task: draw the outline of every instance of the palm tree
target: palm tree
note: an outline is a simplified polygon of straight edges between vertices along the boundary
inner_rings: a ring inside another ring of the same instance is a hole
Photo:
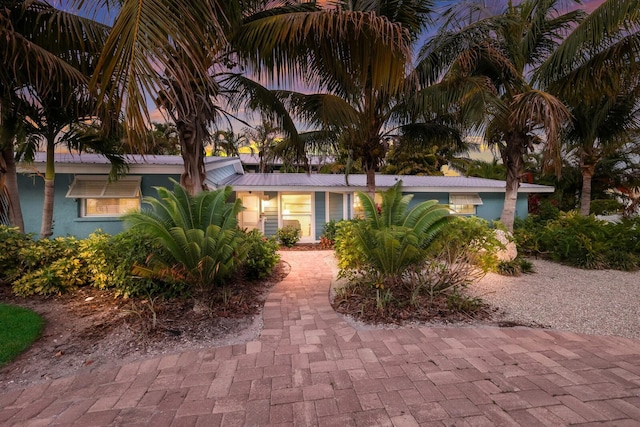
[[[10,217],[13,224],[24,231],[24,227],[18,193],[16,169],[14,156],[15,145],[19,138],[24,116],[24,109],[33,99],[49,97],[63,92],[65,88],[83,86],[87,81],[85,72],[87,66],[91,61],[90,52],[98,51],[106,28],[88,19],[56,9],[45,2],[31,1],[5,0],[0,5],[0,51],[3,58],[12,58],[0,69],[0,149],[2,153],[2,171],[9,200]]]
[[[245,128],[244,131],[245,137],[250,141],[251,145],[256,147],[259,158],[259,173],[264,173],[268,172],[277,156],[276,149],[278,143],[276,139],[278,138],[281,129],[276,126],[269,120],[263,117],[262,124],[258,125],[252,128]]]
[[[486,83],[478,86],[479,99],[484,103],[483,122],[478,126],[485,129],[485,137],[490,144],[498,148],[507,170],[505,200],[500,220],[511,231],[513,227],[518,189],[524,163],[524,156],[533,150],[536,145],[543,144],[548,158],[559,168],[559,136],[563,126],[569,119],[570,113],[561,101],[551,94],[535,87],[531,79],[531,70],[539,66],[557,46],[559,42],[584,15],[580,10],[565,12],[559,10],[562,2],[558,0],[526,0],[515,6],[511,0],[500,15],[467,14],[463,20],[459,15],[449,16],[440,33],[425,46],[421,54],[425,74],[431,78],[445,72],[449,75],[467,75],[485,79]]]
[[[204,147],[211,139],[210,129],[223,117],[230,115],[225,109],[226,105],[235,110],[241,102],[249,102],[248,109],[269,109],[282,119],[283,129],[295,138],[296,130],[283,108],[264,87],[244,77],[235,44],[229,42],[242,22],[281,15],[294,15],[298,22],[305,17],[303,12],[315,9],[314,4],[285,1],[266,2],[261,0],[215,2],[186,0],[147,2],[124,0],[121,4],[111,33],[99,62],[92,83],[105,100],[113,103],[111,110],[124,113],[129,143],[136,144],[143,140],[150,120],[147,98],[153,98],[177,127],[184,167],[180,182],[193,195],[204,188]],[[103,122],[108,123],[109,109],[104,108]]]
[[[42,149],[41,144],[45,146],[46,160],[44,179],[44,194],[40,238],[49,238],[53,233],[54,192],[55,174],[55,146],[65,145],[69,150],[74,150],[78,152],[89,151],[99,153],[105,156],[110,160],[112,167],[111,176],[116,177],[126,171],[126,165],[123,157],[117,153],[118,147],[111,140],[102,138],[99,133],[88,131],[91,127],[85,123],[93,118],[95,104],[89,95],[85,88],[70,88],[70,91],[49,93],[45,96],[33,95],[29,108],[24,111],[24,131],[27,136],[23,143],[18,143],[16,157],[32,163],[36,150]]]
[[[335,2],[333,8],[277,17],[266,16],[246,22],[234,37],[233,43],[252,64],[255,70],[279,78],[300,78],[319,92],[310,94],[281,90],[276,93],[295,116],[317,130],[338,135],[341,144],[353,161],[360,161],[367,176],[367,189],[372,195],[375,190],[375,174],[388,149],[384,137],[402,108],[396,106],[411,91],[407,70],[410,63],[412,46],[428,20],[433,4],[432,0],[415,0],[407,1],[379,0],[367,2],[343,0]],[[301,139],[289,141],[289,148],[303,157],[305,148]]]
[[[578,159],[582,178],[580,213],[587,216],[590,212],[593,176],[600,160],[613,155],[630,143],[631,135],[640,128],[640,42],[640,0],[608,0],[602,4],[580,23],[538,70],[538,78],[570,108],[572,119],[566,134],[568,149]]]
[[[214,134],[213,141],[213,146],[212,155],[223,155],[231,157],[240,155],[240,147],[249,146],[250,143],[244,134],[237,134],[232,130],[219,130]]]

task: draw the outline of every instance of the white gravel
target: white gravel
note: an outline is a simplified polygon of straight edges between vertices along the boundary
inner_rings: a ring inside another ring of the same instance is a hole
[[[604,335],[612,335],[640,339],[640,272],[626,272],[611,270],[583,270],[543,260],[532,260],[535,267],[535,273],[512,278],[489,273],[478,283],[470,287],[469,291],[502,312],[501,320],[509,321],[527,325],[535,325],[581,333]]]

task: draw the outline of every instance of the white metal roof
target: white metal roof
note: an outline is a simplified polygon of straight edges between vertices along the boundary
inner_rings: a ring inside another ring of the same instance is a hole
[[[344,175],[332,174],[276,173],[263,174],[255,173],[248,173],[243,175],[232,176],[221,184],[233,186],[235,190],[244,191],[254,190],[271,191],[366,191],[366,175],[362,174],[348,175],[348,186]],[[403,180],[403,190],[410,192],[457,192],[461,193],[480,192],[505,192],[505,181],[470,177],[454,176],[416,176],[376,175],[376,188],[385,189],[395,185],[399,180]],[[520,188],[520,192],[545,193],[553,192],[554,187],[523,183]]]

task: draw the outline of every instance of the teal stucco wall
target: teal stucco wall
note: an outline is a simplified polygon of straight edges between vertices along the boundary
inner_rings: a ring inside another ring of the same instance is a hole
[[[502,211],[504,200],[504,193],[479,193],[484,204],[477,206],[476,212],[476,216],[483,218],[489,221],[498,220]],[[414,206],[418,203],[434,199],[443,204],[449,204],[449,193],[415,193],[413,198],[409,206]],[[526,218],[528,211],[528,199],[527,194],[522,193],[518,195],[516,210],[516,216],[520,218]]]
[[[84,238],[98,229],[110,234],[116,234],[124,230],[123,221],[116,217],[80,218],[80,201],[76,199],[66,198],[66,194],[74,179],[74,174],[56,174],[54,194],[53,237],[62,236],[74,236],[80,238]],[[39,234],[41,227],[44,193],[44,179],[34,175],[18,174],[18,185],[25,225],[25,232]],[[169,177],[179,180],[179,175],[147,175],[142,177],[141,190],[143,196],[158,196],[154,186],[172,187]]]

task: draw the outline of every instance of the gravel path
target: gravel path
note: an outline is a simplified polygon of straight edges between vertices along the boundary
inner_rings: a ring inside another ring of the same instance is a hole
[[[613,335],[631,338],[640,338],[640,272],[631,273],[612,270],[582,270],[543,260],[533,260],[535,267],[535,273],[516,277],[507,277],[494,274],[489,274],[469,289],[474,295],[481,296],[483,300],[504,313],[504,320],[525,324],[541,325],[550,328],[575,332],[602,335]]]

